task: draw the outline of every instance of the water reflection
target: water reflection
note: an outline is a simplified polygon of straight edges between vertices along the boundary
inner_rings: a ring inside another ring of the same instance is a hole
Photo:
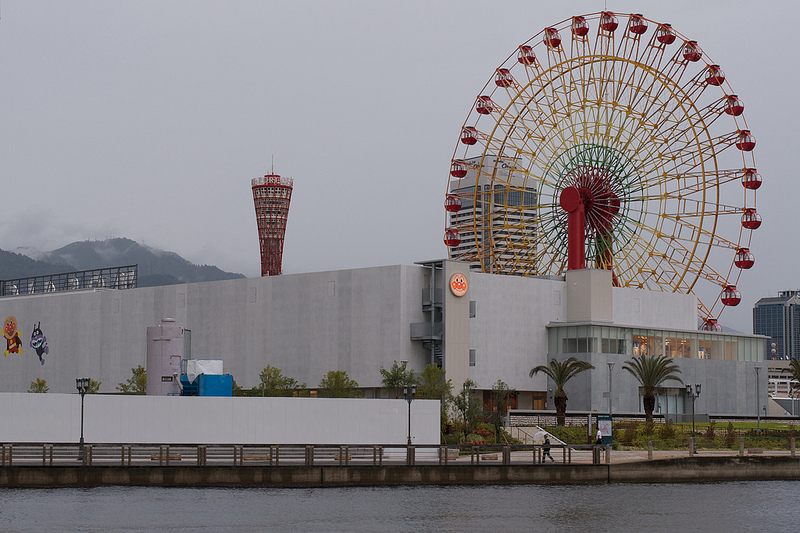
[[[4,532],[117,531],[157,532],[170,531],[227,531],[256,532],[270,531],[345,532],[375,531],[410,532],[516,531],[531,530],[536,532],[671,531],[785,531],[800,518],[793,494],[800,490],[800,482],[775,481],[702,484],[624,484],[584,486],[403,487],[308,489],[177,489],[115,487],[90,489],[42,489],[0,490],[0,520]]]

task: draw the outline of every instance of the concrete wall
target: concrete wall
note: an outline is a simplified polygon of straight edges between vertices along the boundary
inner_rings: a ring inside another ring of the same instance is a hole
[[[699,414],[739,414],[756,416],[756,376],[754,367],[765,363],[701,359],[673,358],[673,362],[681,369],[680,376],[684,383],[673,380],[664,383],[664,387],[684,388],[685,383],[701,384],[701,394],[695,401],[695,412]],[[608,371],[607,362],[615,362],[612,372],[612,411],[617,412],[639,412],[639,383],[630,372],[623,370],[622,366],[631,357],[626,355],[578,354],[577,359],[590,361],[597,369],[581,373],[570,381],[565,389],[569,397],[568,410],[607,412],[608,398],[602,395],[608,390]],[[763,371],[759,377],[759,392],[762,398],[762,405],[766,405],[766,391],[767,381]],[[691,402],[687,398],[683,412],[691,414]],[[568,355],[559,355],[560,360]]]
[[[470,320],[471,347],[476,350],[476,364],[471,368],[470,377],[481,388],[489,389],[500,378],[511,387],[520,390],[545,390],[547,380],[540,375],[532,379],[528,377],[530,369],[539,364],[547,364],[547,334],[546,325],[551,321],[565,320],[566,314],[565,282],[561,280],[537,279],[476,273],[472,272],[471,277],[470,299],[476,301],[476,317]]]
[[[447,378],[452,380],[453,386],[456,391],[461,390],[465,381],[470,378],[469,355],[471,344],[470,325],[470,307],[471,293],[470,288],[461,296],[456,296],[449,286],[453,275],[460,274],[467,280],[468,288],[471,286],[468,264],[454,261],[444,261],[443,268],[443,308],[444,336],[443,340],[444,366]]]
[[[131,377],[131,368],[146,362],[146,327],[159,325],[164,317],[174,318],[176,325],[192,330],[192,355],[196,358],[223,359],[226,373],[230,373],[241,387],[249,388],[257,384],[259,372],[268,364],[281,368],[285,374],[314,388],[329,370],[345,370],[363,387],[380,387],[379,367],[391,367],[394,360],[409,360],[409,367],[421,372],[430,358],[419,342],[410,341],[410,323],[426,321],[421,305],[424,268],[420,266],[392,266],[384,267],[166,286],[119,291],[115,290],[84,291],[0,298],[0,315],[17,317],[24,351],[0,360],[0,392],[23,392],[35,378],[45,378],[52,392],[74,392],[76,377],[88,377],[102,382],[101,391],[114,391],[117,384]],[[34,324],[40,322],[50,350],[42,366],[28,343]]]
[[[612,291],[612,274],[610,270],[596,269],[568,270],[565,275],[567,286],[567,321],[585,321],[589,320],[611,322],[613,318]]]
[[[128,486],[197,487],[294,487],[429,485],[594,484],[617,483],[686,483],[771,480],[797,480],[800,476],[800,462],[794,457],[696,457],[692,458],[624,463],[607,465],[443,466],[294,466],[186,466],[136,467],[104,466],[100,467],[16,466],[0,468],[0,487],[87,487],[117,485]]]
[[[548,386],[542,373],[533,378],[527,377],[530,369],[540,364],[547,364],[548,344],[546,325],[567,322],[567,282],[563,279],[526,278],[475,273],[471,275],[470,299],[476,301],[476,318],[470,320],[471,347],[476,350],[476,365],[471,368],[470,377],[482,388],[490,388],[499,378],[518,390],[546,390]],[[613,323],[625,326],[666,328],[696,330],[697,301],[695,296],[633,289],[612,288]],[[586,388],[587,384],[577,383],[576,389]],[[620,369],[621,361],[615,368]]]
[[[628,288],[613,288],[613,322],[618,325],[666,329],[689,330],[695,330],[699,327],[697,313],[697,298],[693,295]]]
[[[403,400],[298,398],[228,398],[115,395],[85,395],[84,435],[86,443],[264,444],[406,444],[408,429],[408,404]],[[81,409],[79,394],[56,394],[0,393],[0,410],[3,414],[3,423],[0,427],[0,442],[40,442],[55,443],[79,441]],[[413,444],[439,444],[440,409],[438,400],[416,400],[412,402],[411,431]]]

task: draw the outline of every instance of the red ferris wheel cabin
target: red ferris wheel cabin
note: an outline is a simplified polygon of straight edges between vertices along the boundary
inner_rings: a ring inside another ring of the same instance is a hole
[[[517,58],[518,62],[524,65],[529,66],[534,66],[536,63],[536,57],[532,47],[527,45],[520,45],[518,51]]]
[[[726,114],[734,116],[738,116],[742,114],[744,109],[744,105],[737,95],[733,94],[734,95],[726,95],[726,106],[724,110]]]
[[[572,20],[572,24],[571,29],[573,35],[580,37],[586,36],[589,32],[589,26],[585,18],[581,16],[574,16]]]
[[[551,49],[555,49],[559,47],[561,43],[561,38],[556,28],[551,27],[545,29],[543,41],[546,46]]]
[[[721,297],[721,302],[726,306],[736,306],[740,303],[741,299],[741,293],[737,290],[735,285],[726,285],[723,289]]]
[[[734,262],[737,267],[743,269],[749,269],[753,267],[755,262],[755,258],[754,253],[750,252],[749,248],[743,247],[739,248],[736,254]]]
[[[602,12],[600,20],[600,26],[603,31],[609,32],[613,32],[617,29],[618,25],[617,19],[613,13],[609,12]]]
[[[755,168],[746,168],[743,173],[741,181],[744,188],[752,190],[756,190],[760,187],[762,183],[762,179],[760,175]]]
[[[762,219],[755,209],[751,208],[746,208],[742,217],[741,221],[742,225],[745,229],[749,229],[753,230],[759,228],[762,222]]]
[[[665,23],[660,25],[656,30],[655,36],[657,41],[662,44],[668,45],[673,43],[676,39],[675,33],[670,24]]]
[[[455,247],[459,245],[461,241],[460,236],[458,232],[454,230],[449,229],[445,231],[444,240],[444,244],[449,247]]]
[[[711,65],[707,67],[705,77],[705,82],[710,85],[716,86],[720,86],[724,82],[725,78],[724,73],[718,65]]]
[[[692,40],[685,42],[684,46],[682,51],[684,59],[691,62],[695,62],[700,60],[702,56],[702,51],[697,42]]]
[[[740,130],[739,133],[738,139],[736,143],[736,147],[743,151],[752,151],[756,145],[756,141],[755,137],[751,134],[749,130]]]
[[[631,16],[629,24],[629,31],[634,34],[641,35],[645,33],[648,27],[647,22],[641,14],[635,14]]]

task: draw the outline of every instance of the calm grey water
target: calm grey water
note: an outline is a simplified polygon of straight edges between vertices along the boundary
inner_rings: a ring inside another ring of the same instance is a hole
[[[0,529],[4,532],[101,532],[228,531],[255,532],[346,532],[377,531],[406,532],[518,531],[545,532],[665,531],[674,532],[792,531],[800,521],[800,506],[796,505],[800,482],[743,482],[704,484],[625,484],[586,486],[413,487],[325,489],[178,489],[144,488],[46,489],[0,490]]]

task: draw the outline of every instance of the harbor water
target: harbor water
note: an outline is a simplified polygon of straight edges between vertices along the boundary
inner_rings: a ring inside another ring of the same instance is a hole
[[[630,484],[550,486],[537,485],[299,489],[250,489],[125,487],[38,489],[0,489],[0,526],[3,532],[214,532],[225,531],[248,532],[399,532],[527,531],[539,532],[672,531],[788,531],[800,523],[800,506],[796,505],[800,482],[769,481],[692,484]]]

